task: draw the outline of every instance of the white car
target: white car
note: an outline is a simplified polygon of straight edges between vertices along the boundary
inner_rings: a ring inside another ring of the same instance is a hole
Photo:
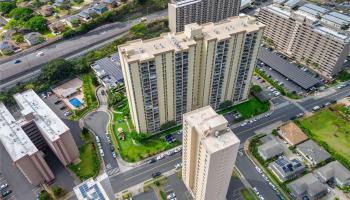
[[[167,195],[167,199],[171,199],[176,197],[175,193],[169,193],[171,194]]]
[[[44,54],[44,52],[40,51],[42,52],[38,52],[37,55],[38,56],[43,56]]]
[[[99,137],[98,136],[94,137],[96,138],[96,142],[99,143],[100,141]]]
[[[240,125],[242,127],[248,124],[246,123],[248,122],[245,122]]]
[[[112,157],[115,158],[116,158],[116,153],[114,152],[112,152]]]
[[[103,158],[104,157],[104,153],[102,147],[100,150],[99,148],[100,154]]]
[[[3,183],[0,187],[0,190],[2,190],[8,187],[9,186],[6,182],[4,185]]]
[[[176,170],[182,167],[182,165],[183,164],[179,163],[175,165],[175,168]]]

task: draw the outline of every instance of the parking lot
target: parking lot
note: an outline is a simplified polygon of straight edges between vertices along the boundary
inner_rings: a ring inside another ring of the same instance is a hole
[[[165,191],[167,195],[167,198],[168,200],[176,198],[176,199],[181,200],[192,200],[192,198],[190,194],[187,189],[182,180],[177,177],[176,174],[174,174],[168,177],[168,185],[165,186]]]
[[[9,184],[6,178],[2,175],[1,170],[0,172],[0,185],[1,197],[5,199],[16,199],[14,193],[12,193],[12,188]]]

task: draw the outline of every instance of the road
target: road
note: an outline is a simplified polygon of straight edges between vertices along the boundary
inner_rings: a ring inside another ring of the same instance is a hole
[[[285,122],[302,111],[300,106],[309,111],[311,111],[314,106],[323,104],[332,100],[337,100],[346,97],[350,92],[350,87],[346,87],[332,94],[320,99],[312,98],[302,101],[296,105],[298,103],[282,103],[281,106],[274,110],[270,117],[261,119],[261,120],[254,122],[243,127],[240,126],[232,129],[241,141],[242,144],[250,137],[254,135],[260,129],[280,121]],[[111,176],[110,178],[115,194],[130,187],[145,181],[151,179],[151,174],[158,171],[165,172],[174,168],[175,164],[181,161],[181,154],[176,154],[171,157],[167,157],[160,161],[158,161],[152,164],[145,164],[123,173]],[[275,193],[259,174],[257,172],[253,163],[244,155],[237,157],[236,165],[243,175],[254,188],[255,186],[265,198],[271,200],[279,200]]]
[[[38,74],[40,67],[44,64],[56,58],[67,57],[71,58],[77,56],[94,48],[99,47],[114,40],[116,36],[120,35],[128,31],[132,25],[139,23],[141,19],[137,19],[127,22],[117,22],[101,26],[83,35],[68,39],[61,42],[55,43],[39,50],[20,57],[21,62],[16,64],[12,61],[5,62],[0,65],[0,90],[10,86],[14,85],[18,82],[22,82],[29,79]],[[146,16],[147,19],[150,20],[166,16],[168,11],[164,10],[164,11],[157,12]],[[39,51],[45,52],[43,56],[36,56]]]

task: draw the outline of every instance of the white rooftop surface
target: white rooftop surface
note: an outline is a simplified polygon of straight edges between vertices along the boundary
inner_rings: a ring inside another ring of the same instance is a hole
[[[267,8],[271,10],[274,13],[280,16],[285,18],[289,18],[291,16],[291,12],[289,10],[278,7],[272,4],[272,5],[267,6]]]
[[[100,180],[96,180],[96,181],[92,178],[91,178],[87,180],[78,185],[73,188],[75,194],[78,200],[109,200],[108,196],[99,181]]]
[[[188,5],[198,3],[202,1],[200,0],[184,0],[180,1],[175,1],[171,3],[176,7],[183,7]]]
[[[203,37],[204,40],[209,40],[214,39],[221,40],[230,38],[234,34],[245,32],[243,31],[249,32],[256,31],[265,26],[257,21],[254,17],[246,16],[236,16],[220,22],[218,23],[208,23],[200,25],[196,24],[189,24],[185,26],[185,32],[175,33],[169,33],[163,34],[159,37],[148,40],[137,40],[131,41],[119,46],[120,52],[125,53],[127,61],[130,62],[144,61],[145,60],[153,59],[155,55],[165,52],[174,51],[176,52],[186,50],[192,45],[196,45],[196,41],[192,38],[188,38],[186,34],[186,30],[199,30],[197,36]]]
[[[202,141],[208,151],[213,152],[219,151],[227,147],[240,143],[240,141],[237,137],[231,130],[231,129],[227,127],[228,123],[226,119],[221,115],[217,114],[210,106],[207,106],[202,108],[195,110],[185,114],[187,119],[190,123],[190,124],[196,128],[199,134],[202,134]],[[217,132],[219,136],[215,136],[215,132]]]
[[[0,139],[6,150],[9,154],[11,158],[14,162],[27,155],[31,155],[37,152],[38,150],[37,149],[30,139],[15,120],[14,118],[8,110],[3,103],[0,102]]]
[[[344,34],[340,33],[336,31],[323,26],[317,26],[316,25],[315,30],[322,34],[326,35],[335,39],[342,42],[346,43],[350,42],[350,36],[348,36]]]
[[[22,113],[24,112],[33,113],[36,124],[42,132],[42,134],[45,134],[49,140],[54,141],[59,139],[60,135],[64,133],[70,129],[63,122],[42,100],[33,90],[27,90],[27,91],[14,95],[15,99],[21,108],[23,108]]]

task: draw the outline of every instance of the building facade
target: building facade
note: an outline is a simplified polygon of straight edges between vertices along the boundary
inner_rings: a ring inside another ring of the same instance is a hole
[[[179,33],[171,33],[163,34],[158,38],[144,41],[140,40],[132,41],[118,47],[119,51],[131,116],[137,132],[154,132],[159,131],[161,125],[169,121],[182,122],[182,114],[210,104],[214,109],[218,109],[220,104],[227,100],[238,103],[247,99],[249,92],[249,88],[264,27],[253,18],[248,16],[231,18],[218,24],[210,23],[201,26],[196,24],[186,25],[186,31]]]
[[[0,140],[11,158],[12,161],[31,184],[36,186],[43,183],[48,183],[54,180],[55,178],[54,174],[45,160],[45,155],[53,152],[65,167],[70,163],[79,161],[79,151],[69,129],[41,99],[32,89],[27,91],[13,95],[20,109],[21,116],[16,120],[4,105],[0,101]]]
[[[290,7],[277,4],[273,4],[260,9],[258,20],[267,26],[263,34],[267,39],[269,43],[279,51],[288,56],[305,65],[325,78],[330,79],[339,72],[343,70],[345,60],[350,50],[350,33],[348,28],[350,24],[350,17],[339,13],[331,12],[324,8],[311,4],[307,4],[294,11]]]
[[[194,200],[210,200],[214,199],[219,200],[225,200],[229,184],[233,170],[240,142],[236,135],[228,127],[228,122],[222,115],[218,115],[210,106],[207,106],[184,114],[183,121],[183,138],[182,171],[182,178],[186,186],[194,198]]]
[[[184,31],[185,25],[193,23],[202,24],[210,22],[218,22],[227,18],[238,15],[240,10],[240,0],[219,0],[215,1],[211,0],[173,0],[168,6],[169,27],[172,32],[179,32]]]

